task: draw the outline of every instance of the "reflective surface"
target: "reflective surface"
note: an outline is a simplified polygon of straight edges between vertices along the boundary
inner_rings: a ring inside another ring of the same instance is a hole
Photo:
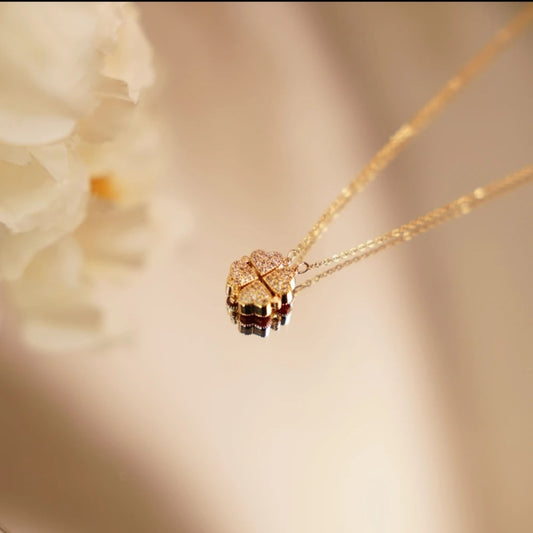
[[[272,330],[277,331],[279,327],[289,323],[292,312],[292,306],[288,304],[283,305],[269,316],[265,317],[252,314],[243,314],[239,313],[238,304],[232,304],[228,299],[227,304],[227,310],[233,323],[237,326],[239,332],[246,335],[256,335],[264,338],[268,336]]]
[[[237,325],[240,332],[246,335],[255,335],[266,338],[272,330],[276,330],[287,323],[291,310],[295,285],[296,268],[280,252],[266,252],[262,250],[256,250],[250,254],[232,263],[226,284],[227,303],[227,309],[233,323]]]

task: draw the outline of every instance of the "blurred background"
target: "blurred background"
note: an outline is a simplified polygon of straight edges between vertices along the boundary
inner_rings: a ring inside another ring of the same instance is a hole
[[[225,313],[224,286],[230,262],[257,248],[287,252],[301,239],[336,194],[403,123],[521,7],[512,3],[425,4],[279,3],[139,4],[162,77],[155,105],[166,120],[173,167],[161,186],[165,194],[178,199],[189,225],[185,242],[165,261],[153,262],[121,302],[134,311],[137,333],[132,341],[97,354],[45,355],[30,352],[20,344],[7,316],[0,331],[0,523],[13,533],[172,532],[254,533],[295,532],[523,533],[533,531],[533,386],[532,190],[525,188],[410,242],[340,272],[297,297],[291,323],[265,340],[239,334]],[[533,161],[533,33],[528,31],[501,56],[347,209],[310,253],[312,260],[349,248]]]

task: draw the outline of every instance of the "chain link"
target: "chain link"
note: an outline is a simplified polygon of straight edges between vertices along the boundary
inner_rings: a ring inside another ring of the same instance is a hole
[[[484,48],[453,77],[444,86],[414,117],[400,128],[352,181],[341,192],[330,205],[296,248],[289,253],[289,259],[293,265],[303,264],[315,268],[336,264],[331,268],[298,286],[296,291],[306,288],[323,278],[353,263],[421,233],[449,219],[463,214],[483,202],[523,183],[523,177],[515,183],[516,176],[524,174],[530,177],[531,167],[522,170],[484,188],[477,189],[471,194],[460,198],[456,201],[420,217],[378,238],[312,264],[303,263],[304,258],[332,221],[351,199],[366,187],[444,108],[465,86],[471,80],[500,53],[511,40],[519,35],[533,19],[533,4],[528,4],[509,24],[498,32]],[[477,199],[476,194],[482,196]],[[493,192],[502,189],[497,193]]]
[[[325,267],[334,264],[336,265],[298,285],[295,289],[295,293],[309,287],[324,278],[352,264],[400,243],[405,242],[449,220],[467,214],[473,209],[491,200],[533,180],[533,165],[524,168],[484,187],[478,188],[471,193],[463,196],[454,201],[436,209],[413,220],[389,232],[329,258],[310,264],[304,263],[311,269]]]

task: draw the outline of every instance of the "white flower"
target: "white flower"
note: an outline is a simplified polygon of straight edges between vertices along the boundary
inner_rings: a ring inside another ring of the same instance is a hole
[[[106,308],[96,298],[90,286],[83,282],[83,271],[84,257],[79,243],[72,237],[66,237],[39,253],[20,279],[9,284],[7,294],[22,320],[22,326],[25,339],[30,346],[56,351],[87,349],[98,347],[105,339],[115,336],[121,331],[111,326]]]
[[[52,349],[68,349],[92,347],[119,330],[109,327],[108,312],[98,300],[94,284],[102,274],[141,264],[149,241],[149,196],[159,169],[157,132],[139,101],[142,93],[154,80],[151,48],[140,27],[136,7],[127,3],[0,3],[0,208],[0,280],[4,280],[13,306],[18,313],[25,336],[31,344]]]
[[[83,221],[88,188],[85,169],[69,150],[62,144],[26,150],[27,159],[21,164],[0,160],[0,278],[11,280],[18,278],[36,253],[75,229]]]

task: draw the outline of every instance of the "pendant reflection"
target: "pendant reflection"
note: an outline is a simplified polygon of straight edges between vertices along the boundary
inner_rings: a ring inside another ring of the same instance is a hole
[[[239,313],[239,306],[231,303],[228,298],[227,303],[227,310],[232,322],[237,325],[239,332],[245,335],[256,335],[265,338],[269,336],[272,330],[277,331],[280,327],[289,323],[292,311],[292,307],[290,304],[282,305],[277,311],[273,311],[269,316],[261,316],[253,314],[247,314]]]

